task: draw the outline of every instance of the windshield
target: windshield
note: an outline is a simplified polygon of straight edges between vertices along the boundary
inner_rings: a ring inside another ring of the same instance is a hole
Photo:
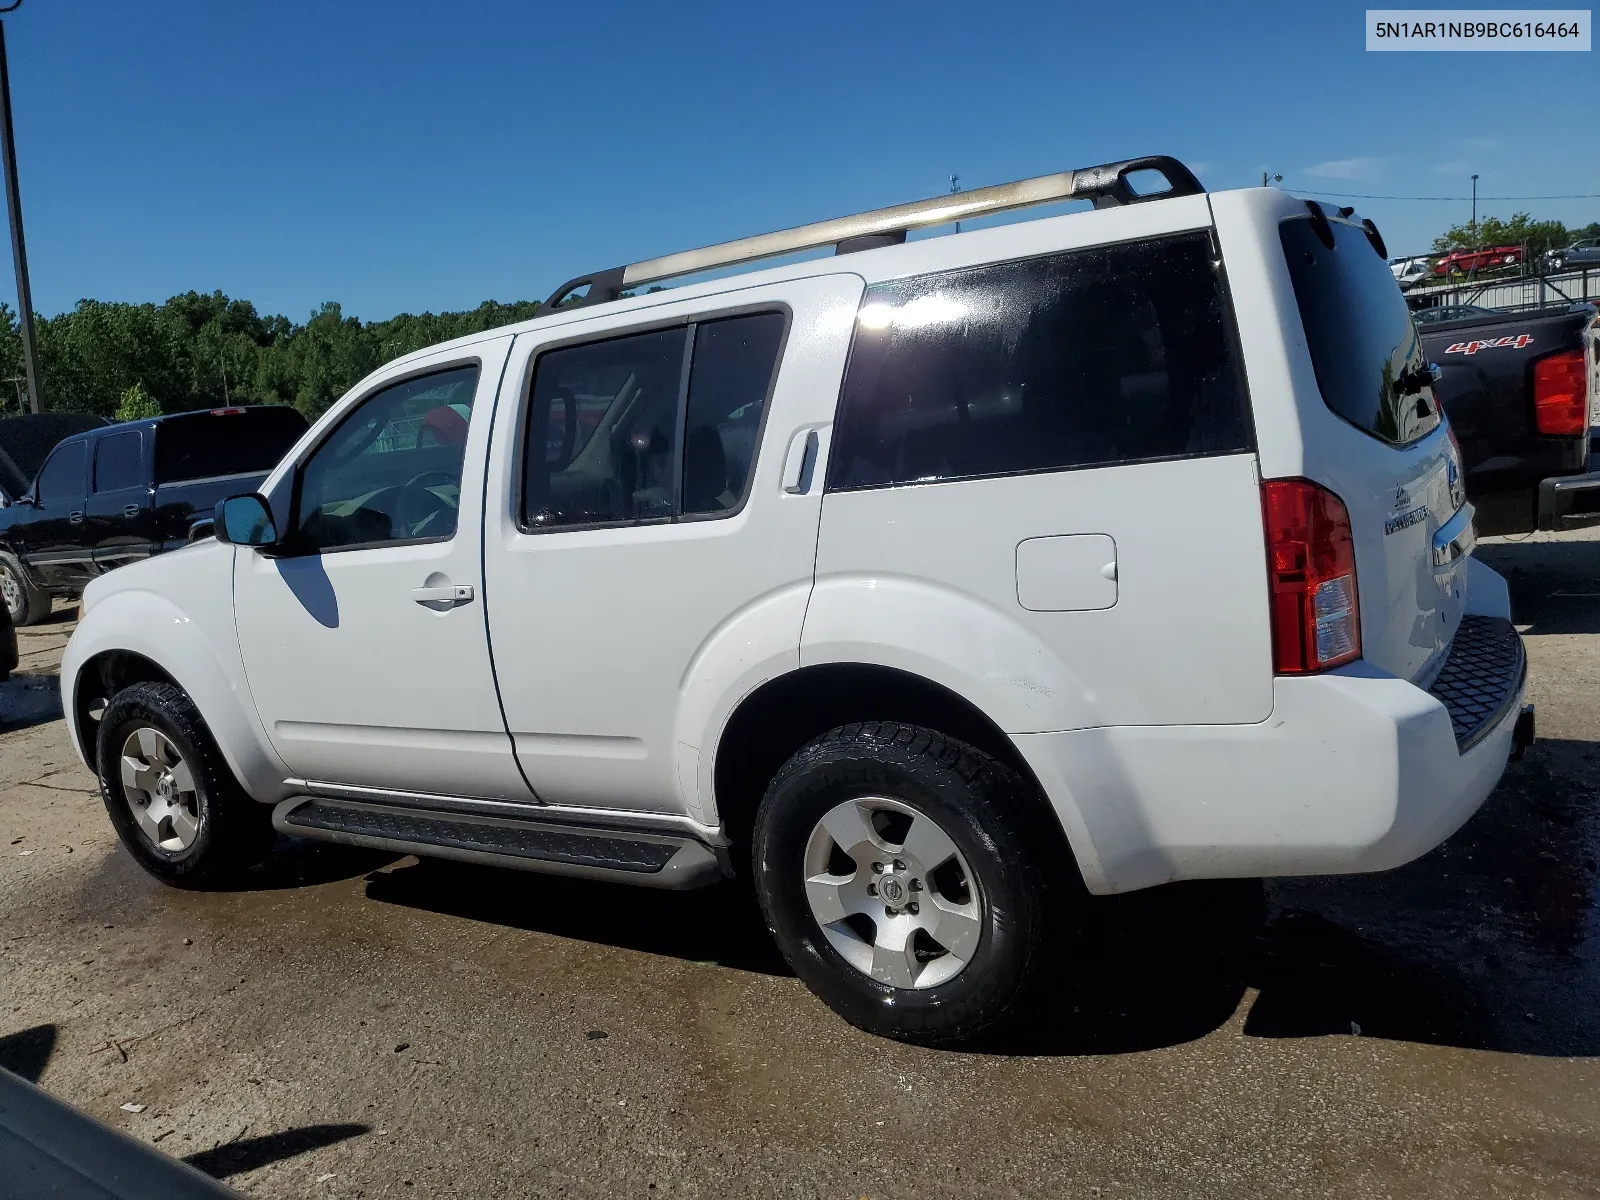
[[[1361,228],[1336,219],[1325,224],[1334,245],[1329,248],[1310,216],[1282,221],[1280,234],[1319,388],[1328,408],[1356,427],[1390,444],[1405,445],[1427,435],[1440,423],[1438,408],[1426,379],[1426,362],[1415,325],[1393,275]]]

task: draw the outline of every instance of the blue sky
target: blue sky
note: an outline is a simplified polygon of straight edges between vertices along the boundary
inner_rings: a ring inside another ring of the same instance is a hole
[[[1283,173],[1286,187],[1384,195],[1465,196],[1477,170],[1481,195],[1600,193],[1600,63],[1594,54],[1366,54],[1362,5],[1092,4],[581,4],[187,0],[29,0],[6,21],[35,306],[50,315],[86,298],[157,302],[178,291],[219,289],[300,321],[325,299],[367,319],[545,295],[566,277],[623,261],[942,192],[952,171],[972,187],[1151,152],[1188,160],[1211,189],[1258,184],[1264,168]],[[1361,200],[1394,249],[1422,248],[1469,204]],[[1577,225],[1600,218],[1600,200],[1480,203],[1480,214],[1522,208]]]

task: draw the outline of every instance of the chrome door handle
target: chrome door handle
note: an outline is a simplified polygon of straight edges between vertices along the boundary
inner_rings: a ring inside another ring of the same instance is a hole
[[[124,517],[129,518],[136,517],[141,510],[141,506],[137,504],[129,504],[124,506],[122,512]]]
[[[475,593],[472,585],[423,586],[413,589],[412,595],[415,602],[424,605],[456,605],[468,603],[473,600]]]
[[[83,523],[84,513],[80,510],[70,512],[68,518],[70,524],[77,525]]]

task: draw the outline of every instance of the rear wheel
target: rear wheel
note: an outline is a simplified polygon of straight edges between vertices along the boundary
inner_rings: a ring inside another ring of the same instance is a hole
[[[251,799],[237,783],[189,696],[174,684],[144,681],[115,694],[100,721],[97,748],[101,793],[111,820],[128,851],[149,873],[176,887],[203,888],[225,884],[263,856],[272,839],[269,808]]]
[[[37,623],[49,615],[52,606],[49,594],[33,584],[17,558],[8,552],[0,552],[0,595],[15,626],[20,627]]]
[[[846,1020],[872,1033],[927,1045],[960,1044],[995,1029],[1023,1011],[1045,957],[1049,878],[1077,875],[1071,862],[1051,861],[1066,853],[1064,838],[1044,825],[1032,787],[1009,769],[971,746],[930,730],[887,722],[845,726],[817,739],[788,761],[770,785],[758,812],[752,844],[757,889],[769,928],[791,966],[807,985]]]

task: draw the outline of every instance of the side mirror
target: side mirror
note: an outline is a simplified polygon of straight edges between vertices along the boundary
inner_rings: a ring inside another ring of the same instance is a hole
[[[218,503],[215,509],[214,536],[218,542],[262,548],[276,544],[279,536],[271,512],[263,498],[256,494],[244,494],[231,497]]]

